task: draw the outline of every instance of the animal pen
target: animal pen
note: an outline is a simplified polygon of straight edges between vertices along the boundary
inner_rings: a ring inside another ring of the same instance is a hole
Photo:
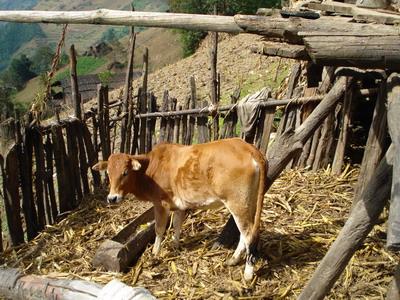
[[[391,198],[386,243],[389,250],[397,251],[400,243],[399,207],[400,203],[399,178],[400,125],[398,119],[400,112],[400,77],[396,72],[400,67],[400,38],[396,25],[400,19],[399,15],[358,8],[353,5],[335,2],[310,3],[309,7],[338,15],[323,16],[314,20],[296,17],[284,18],[277,16],[250,16],[238,15],[231,17],[98,10],[94,12],[0,12],[0,21],[104,24],[170,27],[213,31],[210,66],[210,103],[197,101],[195,78],[189,78],[188,99],[173,99],[166,91],[160,100],[148,88],[148,52],[144,55],[141,86],[136,92],[131,88],[135,39],[132,34],[123,98],[109,100],[107,87],[99,85],[97,91],[97,106],[82,108],[76,76],[76,63],[74,47],[70,52],[72,97],[74,105],[74,117],[61,119],[45,124],[31,115],[22,120],[8,119],[0,124],[0,151],[4,202],[9,238],[13,248],[0,250],[8,255],[28,241],[33,241],[59,223],[65,230],[64,239],[68,241],[68,218],[80,210],[85,198],[92,197],[107,180],[90,167],[113,152],[146,153],[158,142],[173,142],[187,145],[238,136],[239,130],[246,141],[254,144],[268,157],[269,163],[267,183],[268,190],[284,170],[308,168],[315,171],[328,168],[336,175],[343,174],[346,151],[350,142],[350,126],[363,106],[373,107],[369,131],[349,217],[308,282],[296,296],[300,299],[322,299],[328,294],[354,254],[361,246]],[[219,75],[217,69],[218,31],[233,33],[255,33],[272,40],[252,50],[260,54],[273,55],[299,60],[292,67],[284,99],[274,99],[270,90],[264,89],[241,100],[238,93],[232,95],[230,104],[220,104]],[[145,206],[136,208],[136,217],[100,244],[92,264],[109,271],[119,272],[128,271],[155,237],[152,208]],[[66,280],[56,280],[23,274],[13,269],[0,269],[0,297],[61,297],[72,291],[77,299],[96,299],[101,291],[102,286]],[[231,217],[215,243],[227,248],[237,242],[238,232]],[[5,259],[6,266],[13,267],[36,256],[44,242],[37,243],[14,261]],[[387,289],[387,299],[399,299],[399,270]],[[130,283],[141,282],[139,277],[145,262],[141,262],[132,269]],[[183,274],[172,258],[168,257],[171,274]],[[251,287],[242,287],[237,297],[252,295]],[[316,209],[315,205],[305,211],[308,220]],[[147,278],[158,280],[160,273],[147,273]],[[195,262],[188,273],[193,277],[198,267]],[[215,290],[212,296],[222,298],[225,294]],[[289,297],[290,289],[280,293],[281,298]],[[270,295],[258,290],[254,298]],[[211,297],[194,294],[193,298]],[[218,250],[209,257],[223,253]],[[0,234],[0,248],[4,245]],[[272,132],[276,135],[270,144]],[[260,277],[266,274],[261,268]],[[167,298],[173,295],[158,294]],[[281,204],[288,209],[288,202]],[[277,111],[283,112],[279,119]]]

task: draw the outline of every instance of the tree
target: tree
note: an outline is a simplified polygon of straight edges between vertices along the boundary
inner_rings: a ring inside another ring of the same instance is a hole
[[[278,0],[250,0],[246,1],[240,0],[169,0],[170,10],[177,13],[206,14],[213,14],[215,4],[217,7],[218,14],[225,15],[233,15],[238,13],[247,14],[255,14],[259,7],[274,7],[279,5],[280,1]],[[201,31],[195,31],[181,30],[181,40],[185,56],[192,54],[197,48],[201,40],[205,37],[206,33]]]
[[[9,67],[3,74],[1,78],[4,84],[4,87],[9,88],[14,88],[18,90],[22,89],[27,81],[37,75],[31,70],[32,62],[26,55],[22,54],[19,58],[13,59]]]
[[[34,73],[39,74],[45,73],[46,72],[50,70],[52,61],[54,55],[54,51],[48,46],[42,46],[37,49],[33,55],[31,59],[32,61],[32,65],[31,69]]]

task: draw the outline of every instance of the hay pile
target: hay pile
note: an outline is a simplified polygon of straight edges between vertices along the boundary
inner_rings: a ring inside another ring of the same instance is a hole
[[[58,224],[50,227],[35,240],[16,251],[9,251],[4,258],[8,267],[16,263],[28,273],[50,275],[54,277],[87,279],[104,284],[115,277],[130,285],[146,286],[156,297],[170,299],[295,299],[346,221],[352,198],[353,188],[359,171],[347,169],[340,177],[333,177],[323,170],[316,173],[295,171],[286,172],[274,184],[265,198],[260,248],[261,258],[257,265],[257,278],[249,285],[242,280],[244,266],[224,267],[224,260],[233,254],[233,250],[222,249],[210,250],[228,217],[226,210],[192,212],[184,223],[180,250],[173,249],[171,239],[172,230],[169,230],[159,257],[153,258],[150,247],[128,274],[111,273],[91,267],[91,261],[96,249],[104,239],[112,237],[133,217],[145,210],[148,206],[134,200],[125,202],[119,206],[110,208],[93,199],[80,209]],[[379,224],[372,232],[363,246],[353,258],[330,295],[328,299],[381,299],[384,295],[398,258],[384,249],[384,224]],[[99,199],[100,195],[93,197]]]

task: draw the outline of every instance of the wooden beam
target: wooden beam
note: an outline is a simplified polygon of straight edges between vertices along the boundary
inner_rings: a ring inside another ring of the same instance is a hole
[[[372,22],[382,24],[389,24],[391,25],[400,23],[400,15],[392,13],[387,13],[365,8],[359,7],[352,4],[338,2],[336,1],[327,1],[323,3],[308,3],[307,6],[312,9],[319,10],[331,13],[335,13],[346,16],[351,16],[357,21]]]
[[[103,9],[88,11],[0,11],[0,21],[12,22],[31,23],[81,24],[91,24],[114,25],[131,26],[154,27],[175,28],[193,30],[215,31],[235,33],[244,32],[235,22],[233,17],[227,16],[218,16],[194,14],[185,14],[165,13],[151,12],[123,11]]]
[[[286,43],[270,42],[262,42],[261,47],[254,45],[250,47],[252,52],[269,56],[277,56],[287,58],[303,60],[310,60],[304,45],[294,45]]]
[[[349,36],[344,36],[340,34],[333,34],[329,32],[315,32],[307,34],[303,39],[308,53],[312,61],[317,64],[335,66],[354,66],[368,68],[385,68],[393,70],[400,70],[400,36],[378,36],[374,35],[366,36],[357,36],[356,34]]]

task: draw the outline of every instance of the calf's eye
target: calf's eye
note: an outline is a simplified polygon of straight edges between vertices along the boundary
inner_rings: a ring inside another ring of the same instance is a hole
[[[128,174],[128,170],[125,170],[122,175],[125,176],[129,175]]]

